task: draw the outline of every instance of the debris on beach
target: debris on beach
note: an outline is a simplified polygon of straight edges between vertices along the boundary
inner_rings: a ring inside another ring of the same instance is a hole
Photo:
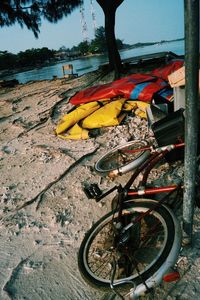
[[[127,114],[138,115],[142,118],[147,118],[146,114],[146,110],[153,98],[158,100],[161,104],[169,105],[173,94],[173,91],[167,80],[169,74],[178,69],[183,65],[183,60],[173,60],[164,66],[153,70],[148,74],[136,73],[115,81],[101,85],[97,85],[81,90],[70,98],[70,103],[76,106],[63,116],[55,131],[59,137],[67,139],[86,139],[90,137],[90,133],[89,130],[92,129],[119,125],[125,118]]]
[[[113,80],[113,74],[102,77],[99,71],[69,81],[62,79],[47,81],[32,82],[14,87],[0,89],[1,114],[0,123],[0,165],[1,169],[0,188],[0,256],[1,271],[0,282],[1,289],[0,296],[1,300],[18,299],[38,299],[38,292],[45,299],[88,300],[94,299],[100,300],[103,293],[90,287],[82,280],[77,267],[77,252],[85,232],[102,216],[110,210],[111,202],[113,195],[107,197],[100,205],[87,199],[82,189],[83,183],[100,183],[104,191],[117,183],[124,184],[129,178],[127,174],[117,178],[115,183],[107,177],[101,178],[94,170],[94,164],[99,156],[111,148],[131,140],[137,139],[148,140],[151,144],[156,142],[152,132],[148,127],[147,120],[137,115],[132,116],[127,114],[127,121],[115,126],[102,127],[95,137],[84,140],[59,139],[55,135],[55,129],[61,117],[74,106],[68,101],[77,92],[95,84],[105,84]],[[200,293],[200,287],[197,279],[200,265],[199,256],[200,239],[199,234],[200,221],[198,209],[195,214],[194,225],[194,245],[192,249],[184,249],[179,256],[184,258],[180,261],[181,278],[178,283],[159,287],[154,291],[154,299],[188,299],[192,295],[195,300]],[[162,180],[167,181],[182,175],[182,167],[177,165],[173,172]],[[152,174],[151,180],[158,180],[169,166],[167,162],[159,172]]]

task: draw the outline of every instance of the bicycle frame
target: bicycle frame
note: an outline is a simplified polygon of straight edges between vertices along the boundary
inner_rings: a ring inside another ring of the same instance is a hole
[[[146,188],[147,180],[150,172],[154,166],[166,156],[166,154],[175,149],[182,148],[186,145],[183,143],[179,143],[177,144],[172,144],[165,146],[154,148],[150,146],[134,150],[126,150],[126,152],[141,152],[147,150],[149,150],[151,154],[142,164],[133,171],[133,173],[128,181],[124,187],[119,186],[115,186],[98,197],[96,200],[98,202],[105,197],[114,191],[118,189],[118,193],[122,193],[126,196],[136,196],[151,195],[160,193],[171,192],[175,190],[180,187],[179,185],[175,185],[165,186],[160,187]],[[138,175],[144,171],[143,177],[137,190],[135,190],[131,189],[131,187]]]
[[[130,291],[130,299],[136,299],[140,295],[148,291],[156,285],[161,282],[163,277],[176,262],[180,247],[181,235],[181,231],[179,223],[175,216],[171,211],[170,208],[165,205],[165,203],[170,193],[183,187],[180,185],[173,185],[157,187],[146,187],[148,177],[150,172],[155,166],[159,162],[166,156],[166,154],[175,149],[184,147],[185,143],[178,143],[156,148],[151,147],[147,147],[135,150],[127,150],[131,152],[134,151],[140,152],[138,151],[150,150],[150,156],[134,170],[130,178],[123,188],[121,185],[112,187],[111,189],[104,193],[99,195],[95,198],[97,202],[104,198],[117,189],[117,199],[117,204],[113,212],[113,219],[115,220],[113,224],[116,230],[115,234],[117,238],[115,247],[125,247],[130,235],[130,231],[129,230],[141,222],[141,220],[163,205],[163,206],[170,214],[173,221],[176,234],[175,234],[173,245],[166,259],[156,272],[149,278],[147,280],[142,278],[139,271],[138,275],[141,276],[142,281],[138,286],[134,286]],[[154,195],[160,193],[167,193],[159,201],[148,199],[141,199],[152,203],[152,206],[144,212],[137,216],[127,224],[123,222],[123,214],[124,204],[134,200],[136,204],[139,201],[138,196],[149,195]],[[123,300],[124,298],[114,289],[118,285],[130,283],[130,281],[122,278],[119,283],[114,283],[115,261],[113,263],[113,271],[110,286],[114,293]],[[143,173],[142,180],[136,189],[130,189],[137,177],[141,172]],[[153,234],[153,233],[157,226],[157,222],[155,227],[151,227],[149,234]]]
[[[152,147],[148,147],[151,152],[151,153],[150,157],[140,166],[136,169],[127,183],[124,188],[128,191],[128,195],[133,196],[149,195],[156,194],[164,192],[170,192],[174,190],[179,186],[175,185],[167,186],[145,189],[148,177],[149,174],[153,167],[166,156],[166,154],[175,149],[181,148],[185,146],[185,144],[183,143],[179,143],[177,144],[173,144],[161,147],[154,149]],[[131,186],[137,177],[143,170],[144,172],[143,177],[141,183],[140,182],[140,187],[138,191],[129,191]]]
[[[118,210],[119,212],[118,217],[118,221],[121,225],[121,220],[123,208],[123,204],[128,198],[128,196],[139,196],[156,194],[161,193],[168,192],[167,196],[164,196],[160,201],[156,202],[152,209],[147,210],[147,211],[139,216],[133,221],[124,227],[122,231],[122,236],[125,236],[127,231],[133,226],[141,221],[143,218],[165,202],[168,197],[169,193],[179,189],[182,186],[178,185],[163,186],[161,187],[146,188],[147,179],[150,172],[155,165],[165,157],[165,155],[174,149],[184,147],[185,143],[180,143],[178,144],[172,144],[167,146],[161,147],[154,149],[150,147],[144,150],[150,150],[151,154],[149,158],[140,166],[134,171],[126,185],[123,187],[118,187]],[[177,241],[177,244],[172,251],[165,263],[155,276],[154,276],[147,282],[144,280],[136,289],[134,288],[130,290],[130,299],[137,299],[139,295],[150,289],[154,286],[154,282],[160,282],[163,275],[168,269],[170,264],[173,259],[175,264],[175,258],[179,250],[180,245]],[[138,189],[135,191],[131,190],[131,186],[139,174],[144,171],[143,177]],[[115,287],[112,281],[111,283],[111,287],[114,292],[123,299],[124,299],[120,294],[115,291]],[[174,222],[176,222],[176,227],[180,229],[178,223],[174,218]],[[124,280],[124,284],[127,284],[126,280]],[[123,279],[121,283],[123,285]],[[133,149],[129,151],[134,151]]]

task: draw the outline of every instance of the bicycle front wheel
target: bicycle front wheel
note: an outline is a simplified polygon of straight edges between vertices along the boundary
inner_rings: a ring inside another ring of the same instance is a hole
[[[141,141],[132,141],[122,145],[120,145],[107,152],[107,153],[100,157],[100,159],[96,162],[95,166],[95,170],[102,175],[107,175],[111,177],[120,174],[120,175],[128,172],[136,168],[146,160],[150,155],[150,150],[146,150],[149,148],[146,143],[147,142]]]
[[[177,233],[174,219],[168,209],[163,205],[145,216],[133,226],[130,232],[130,236],[128,242],[123,247],[119,247],[116,242],[116,228],[114,225],[118,216],[118,212],[110,212],[99,220],[88,232],[83,240],[79,250],[78,259],[79,269],[84,279],[93,286],[105,289],[110,287],[110,283],[113,266],[113,257],[115,257],[116,265],[116,271],[114,279],[114,284],[118,283],[122,280],[132,281],[137,285],[149,279],[152,275],[156,273],[166,260],[169,255],[170,251],[175,252],[172,248],[175,242]],[[122,220],[125,226],[155,206],[155,201],[144,199],[142,201],[138,200],[133,202],[126,203],[122,213]],[[177,254],[180,245],[177,245]],[[170,258],[170,263],[174,260]]]

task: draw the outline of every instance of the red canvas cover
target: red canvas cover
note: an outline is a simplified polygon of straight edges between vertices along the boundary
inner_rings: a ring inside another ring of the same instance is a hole
[[[131,92],[136,85],[140,83],[155,81],[157,79],[153,76],[144,74],[134,74],[129,76],[112,82],[107,84],[102,85],[98,85],[82,90],[76,94],[71,98],[70,103],[74,104],[75,105],[92,101],[95,101],[103,99],[112,98],[117,96],[121,96],[127,98],[129,98]]]
[[[112,98],[120,96],[124,98],[131,99],[136,99],[141,101],[150,102],[154,94],[155,93],[169,86],[167,80],[167,76],[174,71],[179,68],[183,63],[182,59],[181,61],[174,61],[163,67],[155,69],[151,74],[133,74],[129,76],[112,82],[107,84],[102,85],[98,85],[82,90],[76,94],[70,99],[70,103],[76,105],[89,102]]]
[[[182,67],[184,63],[184,61],[180,59],[181,60],[173,60],[166,65],[166,66],[154,69],[151,73],[152,75],[162,78],[164,80],[168,81],[168,76],[175,71]]]

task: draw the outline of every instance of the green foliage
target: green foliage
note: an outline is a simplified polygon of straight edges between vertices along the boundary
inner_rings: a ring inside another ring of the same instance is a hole
[[[54,51],[44,47],[45,48],[37,49],[27,49],[29,50],[19,52],[17,55],[10,53],[6,51],[0,53],[0,68],[1,70],[5,69],[9,69],[25,67],[32,67],[43,64],[44,63],[53,59],[54,57]]]
[[[90,42],[89,48],[89,52],[92,53],[104,53],[108,51],[105,34],[105,30],[103,26],[102,26],[98,28],[97,29],[95,34],[95,38]],[[117,44],[117,48],[119,49],[123,49],[124,47],[123,41],[119,39],[116,40]]]
[[[28,29],[32,30],[35,36],[38,37],[39,29],[41,22],[42,18],[46,19],[50,22],[56,23],[57,21],[70,14],[75,8],[79,6],[82,0],[32,0],[4,0],[0,2],[0,27],[6,26],[10,26],[18,22],[22,28],[25,25]]]
[[[103,26],[97,28],[95,34],[95,38],[91,41],[89,50],[90,50],[91,53],[102,53],[107,52],[107,47],[105,35],[105,30]]]
[[[116,39],[117,47],[119,50],[124,48],[128,45],[123,44],[123,41],[119,39]]]
[[[61,51],[72,52],[76,52],[80,54],[81,55],[83,55],[91,53],[93,54],[98,53],[104,53],[108,51],[105,34],[105,30],[103,26],[101,26],[97,28],[95,34],[95,38],[90,41],[91,42],[85,41],[80,43],[76,46],[74,46],[70,49],[68,49],[64,46],[63,46],[58,50]],[[123,41],[119,39],[116,40],[118,49],[122,49],[126,46],[123,43]]]
[[[0,69],[11,69],[16,66],[17,56],[17,55],[10,53],[6,51],[0,53]]]
[[[79,45],[78,45],[76,50],[78,51],[83,55],[87,54],[89,51],[90,44],[86,41],[79,43]]]
[[[38,37],[39,32],[39,28],[41,24],[42,19],[46,19],[50,22],[55,23],[59,20],[68,15],[76,8],[85,1],[83,0],[2,0],[0,3],[0,27],[10,26],[18,22],[22,28],[24,25],[29,29],[33,31],[35,37]],[[111,69],[115,69],[119,73],[121,66],[121,61],[116,44],[115,39],[114,29],[115,25],[115,14],[117,9],[121,4],[125,0],[96,0],[101,7],[104,13],[105,17],[105,24],[107,47],[104,41],[103,36],[100,42],[100,38],[103,33],[101,29],[95,38],[91,43],[89,50],[92,53],[108,51],[109,64]],[[86,45],[80,45],[81,53],[86,52]],[[118,46],[120,47],[123,45],[120,45],[118,40]]]
[[[6,51],[0,51],[0,70],[27,67],[35,67],[39,65],[42,65],[47,62],[54,61],[55,57],[54,55],[56,51],[50,50],[46,47],[39,49],[29,49],[25,51],[22,51],[17,54],[13,54]],[[58,51],[77,53],[77,55],[85,55],[91,53],[104,53],[107,51],[107,47],[105,37],[105,30],[102,26],[97,29],[95,34],[95,38],[90,42],[85,41],[78,44],[78,46],[73,46],[70,50],[63,46]],[[118,49],[122,49],[124,46],[123,42],[118,38],[117,40]]]
[[[95,39],[99,40],[100,39],[105,39],[105,30],[103,26],[101,26],[97,28],[95,34]]]
[[[56,51],[54,50],[50,50],[46,47],[39,49],[29,49],[25,51],[22,51],[15,55],[6,51],[0,51],[0,70],[27,67],[35,67],[39,65],[44,65],[45,62],[55,61],[55,57],[54,55]],[[85,55],[91,53],[95,54],[96,53],[105,53],[107,50],[105,35],[105,30],[102,26],[97,29],[95,34],[95,38],[90,42],[85,41],[80,43],[76,46],[74,46],[70,49],[68,49],[64,46],[60,47],[59,51],[62,52],[71,53],[79,55]],[[118,49],[122,49],[124,46],[123,42],[119,39],[117,39],[117,43]]]
[[[19,52],[18,56],[17,64],[22,67],[27,66],[34,66],[38,64],[41,64],[52,58],[53,58],[53,51],[49,50],[49,49],[45,47],[41,49],[30,49],[23,52]]]

